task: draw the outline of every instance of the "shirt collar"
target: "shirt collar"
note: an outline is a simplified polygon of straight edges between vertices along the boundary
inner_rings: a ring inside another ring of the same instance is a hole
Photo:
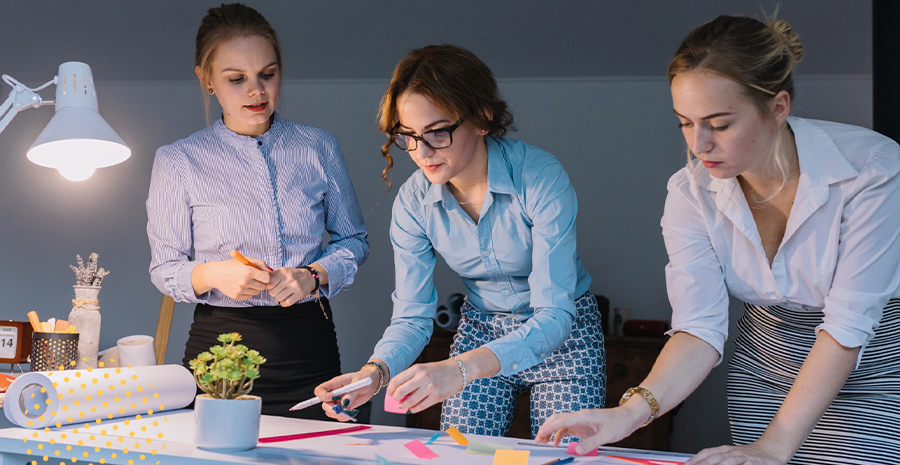
[[[243,148],[271,147],[279,137],[284,130],[286,123],[276,112],[273,116],[273,122],[269,129],[264,133],[259,136],[254,137],[238,134],[227,127],[224,123],[223,117],[219,117],[212,125],[212,129],[218,137],[236,147]]]
[[[508,162],[504,146],[498,139],[488,136],[485,140],[488,152],[488,183],[487,190],[493,193],[510,194],[515,194],[515,188],[509,170]],[[430,184],[423,199],[423,203],[432,203],[447,200],[452,194],[446,184]]]
[[[819,127],[802,118],[790,117],[786,120],[794,134],[795,143],[797,148],[801,177],[805,177],[809,186],[818,186],[823,187],[857,176],[859,171],[852,167],[829,134]],[[730,197],[738,188],[737,178],[720,179],[712,177],[702,164],[696,163],[691,170],[699,186],[710,191],[719,193],[726,197]]]

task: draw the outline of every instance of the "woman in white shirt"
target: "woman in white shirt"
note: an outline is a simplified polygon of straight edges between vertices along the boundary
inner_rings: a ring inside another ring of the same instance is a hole
[[[892,463],[900,442],[900,284],[900,149],[895,142],[867,129],[835,123],[788,117],[793,96],[793,68],[803,55],[799,38],[783,19],[766,24],[750,18],[722,16],[695,29],[686,37],[670,63],[668,75],[675,108],[692,160],[670,179],[662,229],[670,261],[665,271],[673,313],[671,336],[648,378],[627,392],[619,408],[554,415],[543,425],[536,439],[542,443],[571,433],[583,439],[579,453],[625,437],[683,401],[721,360],[728,327],[728,293],[746,303],[729,371],[728,400],[734,445],[701,450],[688,464]]]

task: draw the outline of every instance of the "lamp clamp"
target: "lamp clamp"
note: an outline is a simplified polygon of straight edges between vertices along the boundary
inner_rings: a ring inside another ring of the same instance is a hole
[[[1,79],[13,88],[5,102],[0,107],[0,131],[2,131],[10,122],[17,112],[30,108],[38,108],[44,105],[53,105],[54,101],[44,101],[37,92],[57,82],[57,77],[39,87],[33,89],[26,86],[15,79],[8,75],[4,74]],[[15,110],[15,112],[9,110],[11,109]]]

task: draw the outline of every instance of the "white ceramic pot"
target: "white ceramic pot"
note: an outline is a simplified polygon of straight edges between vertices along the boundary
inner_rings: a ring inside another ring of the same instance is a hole
[[[194,441],[197,447],[210,450],[221,451],[237,451],[246,450],[254,447],[258,444],[261,410],[261,397],[248,395],[232,400],[216,399],[204,394],[200,394],[195,398],[194,412],[195,426]]]

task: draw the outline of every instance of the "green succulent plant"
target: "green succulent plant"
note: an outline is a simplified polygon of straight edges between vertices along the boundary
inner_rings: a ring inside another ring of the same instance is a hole
[[[219,399],[234,399],[247,394],[252,390],[254,380],[259,377],[259,366],[267,361],[255,350],[250,350],[244,345],[235,343],[242,340],[241,335],[237,333],[226,333],[218,336],[217,340],[223,344],[211,347],[209,351],[200,353],[197,357],[188,363],[193,372],[195,381],[199,388],[212,397]]]

